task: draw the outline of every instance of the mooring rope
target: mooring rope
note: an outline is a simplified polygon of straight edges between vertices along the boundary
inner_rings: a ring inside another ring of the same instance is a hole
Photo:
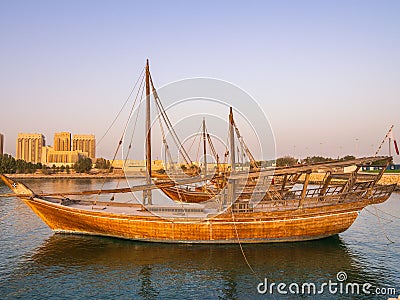
[[[236,237],[243,257],[247,265],[252,272],[255,277],[261,282],[262,282],[261,276],[258,275],[253,268],[248,260],[243,248],[242,243],[241,243],[237,228],[233,210],[233,201],[232,204],[230,208],[235,231]]]
[[[373,205],[374,208],[378,219],[378,223],[386,238],[390,243],[396,243],[390,239],[387,234],[385,229],[381,223],[381,218],[378,214],[378,212],[376,206],[377,205]]]
[[[366,208],[364,208],[367,212],[376,217],[379,218],[379,217],[383,220],[387,221],[388,223],[392,223],[393,221],[393,220],[381,217],[378,215],[372,212]]]

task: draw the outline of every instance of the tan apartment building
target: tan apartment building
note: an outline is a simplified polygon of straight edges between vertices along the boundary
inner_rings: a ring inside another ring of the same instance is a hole
[[[71,166],[76,163],[79,159],[79,158],[83,158],[87,157],[87,153],[83,153],[79,151],[58,151],[52,150],[50,149],[47,154],[47,165],[52,166],[53,164],[57,166],[65,165],[63,166],[69,165]]]
[[[1,156],[4,152],[4,135],[0,133],[0,154]]]
[[[42,148],[42,164],[52,167],[54,165],[59,167],[64,165],[65,166],[69,165],[68,166],[72,167],[79,159],[79,158],[83,158],[88,157],[88,153],[87,152],[75,151],[58,151],[54,150],[54,148],[50,146],[46,146]]]
[[[95,135],[78,134],[74,134],[72,140],[72,150],[75,151],[87,152],[88,153],[88,157],[94,160],[96,156],[96,146]]]
[[[28,162],[37,163],[42,162],[42,149],[45,145],[45,138],[43,134],[34,133],[36,134],[19,133],[17,138],[16,147],[16,159],[20,159],[24,160]]]
[[[26,134],[22,133],[18,134],[16,150],[16,158],[35,163],[41,162],[42,164],[50,166],[54,165],[58,166],[67,165],[71,166],[81,158],[88,157],[94,160],[96,148],[94,135],[74,135],[71,140],[71,133],[67,132],[54,133],[54,146],[45,146],[45,137],[41,134]]]
[[[70,151],[71,149],[71,133],[67,132],[62,132],[58,133],[55,133],[54,136],[54,143],[53,147],[55,151]]]

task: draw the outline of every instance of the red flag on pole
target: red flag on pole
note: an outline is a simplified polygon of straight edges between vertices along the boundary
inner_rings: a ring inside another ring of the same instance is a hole
[[[393,131],[391,129],[388,135],[389,139],[389,143],[391,138],[391,141],[392,139],[394,144],[395,150],[397,155],[399,155],[399,151],[397,143],[394,137]]]
[[[399,151],[397,143],[395,139],[393,139],[394,144],[397,155],[399,155]]]

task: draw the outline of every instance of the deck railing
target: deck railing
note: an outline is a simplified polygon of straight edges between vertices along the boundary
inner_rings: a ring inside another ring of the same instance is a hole
[[[309,208],[326,206],[357,202],[361,200],[367,200],[372,201],[380,199],[386,199],[394,191],[395,185],[377,185],[370,189],[371,184],[366,182],[364,183],[356,184],[350,192],[341,193],[341,186],[332,186],[327,189],[324,196],[319,195],[321,188],[315,188],[307,190],[305,198],[301,201],[301,191],[292,191],[286,194],[285,199],[272,199],[274,198],[267,199],[265,198],[260,202],[254,205],[251,211],[267,212],[282,211],[299,209],[301,203],[302,208]]]

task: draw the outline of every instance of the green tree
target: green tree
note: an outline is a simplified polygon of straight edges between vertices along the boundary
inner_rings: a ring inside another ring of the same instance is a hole
[[[276,161],[276,166],[279,167],[292,166],[297,164],[297,159],[293,157],[289,156],[283,156],[285,157],[278,158]]]
[[[96,160],[95,167],[95,168],[100,169],[110,169],[110,161],[103,158],[99,158]]]
[[[343,157],[339,160],[343,161],[346,161],[355,159],[355,156],[349,155],[347,155]]]
[[[78,173],[82,173],[86,172],[87,173],[91,170],[92,166],[92,160],[89,158],[79,158],[79,159],[74,165],[74,170]]]
[[[33,174],[35,171],[37,167],[36,164],[34,164],[30,162],[26,164],[26,172],[30,174]]]
[[[41,169],[41,172],[45,175],[50,175],[51,173],[50,168],[45,165],[43,165]]]
[[[2,154],[4,155],[0,155],[0,173],[5,174],[11,174],[16,173],[17,168],[15,159],[10,155],[8,154]]]
[[[7,174],[20,173],[22,174],[27,173],[34,173],[37,169],[41,169],[43,164],[39,163],[35,164],[31,162],[26,162],[25,160],[19,159],[17,160],[10,155],[8,154],[3,154],[5,155],[0,155],[0,173],[9,173]]]
[[[332,158],[328,158],[319,156],[314,156],[312,157],[307,157],[305,160],[306,163],[308,164],[323,163],[328,162],[333,160]]]
[[[27,169],[28,169],[28,165],[27,164],[24,160],[19,159],[15,161],[16,169],[16,173],[17,173],[21,174],[26,173]]]

